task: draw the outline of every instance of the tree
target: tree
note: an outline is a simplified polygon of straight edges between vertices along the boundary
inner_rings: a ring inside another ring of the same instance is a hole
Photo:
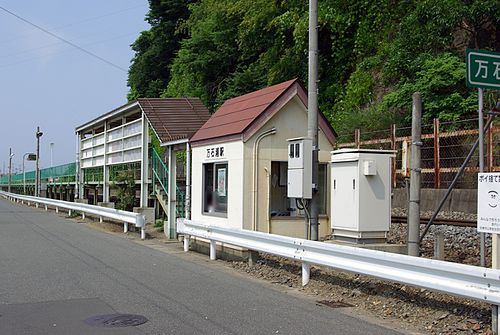
[[[135,181],[134,174],[133,170],[124,170],[119,172],[116,178],[113,182],[113,186],[116,186],[118,189],[117,200],[116,208],[121,210],[132,211],[135,201]]]
[[[132,45],[135,55],[131,62],[128,79],[128,86],[131,88],[127,99],[132,100],[142,97],[159,97],[160,93],[166,88],[170,78],[170,67],[173,60],[180,45],[180,41],[187,36],[183,30],[179,28],[184,20],[188,18],[189,14],[188,5],[195,0],[149,0],[150,9],[145,20],[152,26],[150,30],[142,32],[135,42]]]
[[[388,128],[390,123],[409,124],[411,109],[411,96],[414,90],[421,90],[424,98],[426,120],[437,116],[451,121],[475,113],[476,96],[474,91],[465,87],[465,47],[500,50],[500,3],[496,0],[362,0],[358,1],[326,0],[319,2],[318,14],[319,34],[319,106],[338,132],[350,131],[354,128],[373,129]],[[307,84],[308,32],[308,4],[302,0],[202,0],[188,2],[150,0],[151,10],[148,18],[152,23],[152,29],[142,34],[133,46],[141,51],[136,54],[129,79],[131,88],[130,97],[148,94],[168,97],[199,96],[212,112],[226,100],[294,77]]]

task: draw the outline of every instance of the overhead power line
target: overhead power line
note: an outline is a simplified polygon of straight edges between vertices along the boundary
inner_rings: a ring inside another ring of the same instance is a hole
[[[100,56],[90,51],[83,48],[78,45],[63,38],[36,24],[20,16],[5,8],[0,5],[0,9],[22,21],[36,28],[57,39],[95,58],[109,65],[126,73],[128,72],[127,69],[115,64]]]
[[[86,46],[90,46],[100,44],[107,42],[112,41],[133,35],[136,33],[134,31],[133,33],[125,34],[110,38],[83,45]],[[4,64],[0,64],[0,69],[25,63],[34,60],[41,58],[37,56],[35,57],[29,57],[25,59],[18,61]],[[5,57],[16,56],[23,53],[28,53],[32,51],[43,49],[49,47],[60,44],[60,41],[55,44],[47,45],[40,47],[27,50],[21,52],[8,55],[4,56],[0,56],[0,59]],[[52,52],[51,51],[50,55],[58,54],[63,52],[67,52],[68,50]]]
[[[144,8],[144,4],[139,6],[130,7],[97,16],[85,18],[81,20],[72,22],[62,25],[49,28],[51,31],[59,31],[62,29],[74,26],[77,26],[83,23],[104,18],[116,15],[133,9],[140,8]],[[0,39],[0,44],[6,43],[12,41],[25,38],[32,36],[31,32],[20,36],[16,36],[1,40]]]

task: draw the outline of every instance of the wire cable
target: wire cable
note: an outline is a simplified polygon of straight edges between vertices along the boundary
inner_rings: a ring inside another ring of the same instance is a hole
[[[133,9],[145,7],[142,5],[139,6],[130,7],[108,13],[99,16],[89,17],[78,21],[74,21],[70,23],[50,28],[49,30],[54,31],[59,31],[62,29],[70,27],[77,26],[83,23],[104,18],[122,13]],[[32,36],[31,32],[19,36],[8,38],[9,39],[0,40],[0,44],[2,44],[24,38]]]
[[[0,5],[0,9],[22,21],[36,28],[57,39],[81,51],[113,67],[126,73],[128,72],[128,70],[118,65],[117,65],[98,55],[81,47],[80,46],[61,37],[26,19],[20,16],[1,6]]]
[[[96,45],[111,41],[112,41],[137,34],[134,32],[110,38],[86,44],[83,45],[86,47]],[[0,69],[17,65],[31,61],[41,58],[38,56],[34,57],[30,57],[14,62],[3,64],[0,63]],[[57,44],[43,46],[38,48],[31,49],[24,52],[30,52],[34,50],[37,50],[60,44],[60,42],[55,43]],[[63,53],[70,50],[59,50],[61,51],[51,52],[47,55],[55,55]],[[14,56],[18,54],[13,54],[5,56],[0,56],[0,60],[8,56]],[[70,49],[73,50],[75,49]]]

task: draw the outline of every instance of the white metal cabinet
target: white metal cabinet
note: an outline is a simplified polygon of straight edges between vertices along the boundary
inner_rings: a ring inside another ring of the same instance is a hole
[[[331,206],[332,228],[334,237],[352,239],[368,242],[378,242],[385,239],[390,224],[391,204],[391,158],[395,156],[395,151],[382,150],[340,149],[332,152],[331,176]]]
[[[287,177],[288,181],[287,194],[288,198],[311,199],[312,197],[312,139],[307,138],[288,139],[288,172]]]

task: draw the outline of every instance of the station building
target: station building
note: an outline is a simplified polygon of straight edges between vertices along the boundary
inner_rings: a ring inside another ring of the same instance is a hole
[[[190,167],[185,168],[180,164],[181,168],[177,169],[177,152],[189,152],[189,139],[210,117],[208,110],[198,98],[144,98],[128,103],[79,126],[75,130],[77,138],[78,154],[76,173],[76,200],[106,206],[113,206],[117,200],[117,191],[124,180],[117,178],[125,173],[132,175],[135,185],[134,189],[135,195],[134,210],[145,213],[149,222],[162,211],[175,221],[175,216],[185,217],[185,173]]]
[[[251,230],[298,237],[305,237],[304,213],[298,207],[295,200],[287,197],[287,183],[288,139],[307,136],[307,93],[298,80],[291,80],[231,99],[227,100],[194,135],[191,139],[192,153],[192,199],[191,218],[195,221],[226,227]],[[331,235],[331,227],[329,217],[329,170],[328,165],[335,141],[335,132],[323,114],[319,112],[318,118],[319,132],[319,148],[320,236]]]

